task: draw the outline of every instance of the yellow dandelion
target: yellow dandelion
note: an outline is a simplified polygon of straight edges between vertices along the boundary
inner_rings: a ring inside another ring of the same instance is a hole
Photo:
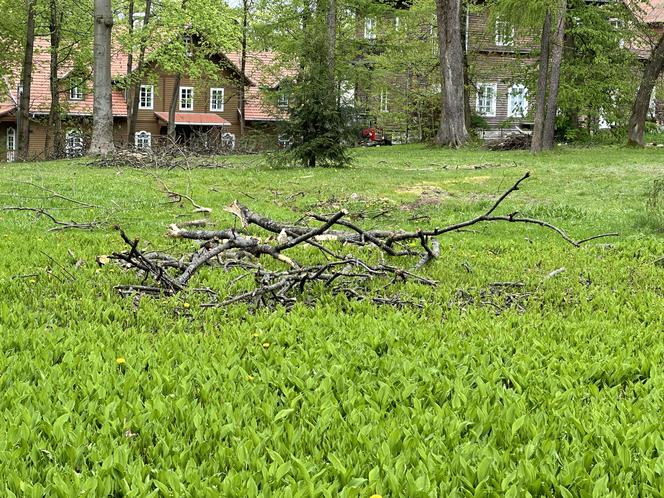
[[[258,338],[256,337],[260,337],[260,334],[259,333],[255,333],[254,332],[253,337]]]
[[[371,498],[382,498],[382,496],[378,494],[375,494],[370,497]]]
[[[30,283],[32,284],[36,283],[36,280],[34,279],[30,279]]]
[[[262,346],[266,349],[270,347],[270,343],[268,342],[264,342]]]
[[[116,363],[119,365],[123,365],[127,362],[126,361],[124,357],[117,357],[116,359]]]
[[[183,305],[183,306],[185,309],[189,309],[190,308],[190,304],[186,302]]]
[[[248,375],[247,378],[248,381],[250,382],[254,380],[254,376],[250,375]]]

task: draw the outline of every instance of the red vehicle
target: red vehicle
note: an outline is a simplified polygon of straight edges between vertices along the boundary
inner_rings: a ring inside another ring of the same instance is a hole
[[[360,145],[369,147],[374,146],[388,145],[392,145],[391,138],[385,134],[382,128],[369,127],[362,130],[361,132]]]

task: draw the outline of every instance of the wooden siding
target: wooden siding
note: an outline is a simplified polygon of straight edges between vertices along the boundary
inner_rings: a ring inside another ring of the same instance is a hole
[[[526,31],[517,29],[514,37],[513,44],[508,46],[500,46],[495,43],[496,40],[495,25],[491,20],[487,11],[469,13],[468,26],[468,52],[477,52],[508,53],[528,53],[537,48],[533,34]]]
[[[484,116],[491,128],[497,128],[508,119],[513,122],[528,121],[530,116],[519,118],[508,118],[508,90],[514,84],[525,84],[524,78],[527,70],[526,65],[534,63],[533,59],[526,59],[519,61],[509,54],[477,54],[474,59],[473,70],[473,83],[477,85],[481,83],[497,84],[496,111],[496,117],[490,117]],[[470,97],[471,109],[476,112],[477,95],[473,92]],[[529,113],[533,108],[532,96],[529,96]]]

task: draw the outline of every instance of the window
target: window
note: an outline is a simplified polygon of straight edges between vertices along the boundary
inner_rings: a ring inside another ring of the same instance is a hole
[[[7,158],[7,162],[14,162],[16,159],[16,128],[8,128],[6,132],[6,140]]]
[[[496,111],[497,83],[482,83],[478,84],[477,91],[476,112],[480,115],[488,117],[496,117]]]
[[[81,84],[82,84],[81,80],[73,80],[70,89],[69,101],[82,101],[84,98],[83,89],[82,91]]]
[[[180,99],[179,110],[193,110],[194,107],[193,102],[193,93],[194,89],[191,87],[180,87]]]
[[[289,105],[289,98],[287,94],[281,94],[278,96],[277,105],[278,109],[287,109]]]
[[[513,46],[515,31],[511,24],[506,21],[496,20],[495,25],[495,46]]]
[[[380,97],[380,112],[388,112],[388,95],[386,90],[381,90]]]
[[[508,91],[508,117],[515,117],[524,118],[528,113],[528,109],[527,90],[524,85],[517,84],[510,87]]]
[[[66,133],[65,142],[65,153],[66,157],[70,158],[77,157],[82,157],[84,150],[84,144],[83,135],[80,130],[70,130]]]
[[[154,91],[154,85],[141,85],[140,89],[139,98],[139,109],[153,109]]]
[[[185,52],[187,57],[192,57],[193,55],[193,41],[191,36],[189,35],[185,35],[183,40],[185,48]]]
[[[623,30],[624,26],[624,24],[623,20],[615,18],[612,18],[608,20],[610,24],[614,29],[615,30],[619,32],[619,31]],[[619,43],[620,48],[624,48],[625,44],[625,43],[624,39],[620,38]]]
[[[141,131],[136,133],[135,134],[135,148],[139,150],[147,150],[151,149],[151,132]]]
[[[224,112],[224,88],[210,88],[210,111],[217,112]]]
[[[375,30],[376,26],[376,19],[371,17],[365,18],[364,33],[364,38],[368,40],[376,40],[376,34]]]
[[[227,132],[222,134],[221,139],[221,144],[223,148],[229,150],[233,150],[235,147],[235,135],[229,132]]]

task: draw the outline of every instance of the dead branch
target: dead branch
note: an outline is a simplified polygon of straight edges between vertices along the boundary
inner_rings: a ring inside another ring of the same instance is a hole
[[[101,226],[99,222],[95,221],[81,223],[74,221],[62,221],[57,219],[49,212],[42,208],[38,208],[19,206],[2,206],[0,210],[5,211],[15,211],[32,212],[36,214],[37,218],[44,216],[50,219],[56,226],[52,227],[47,231],[57,231],[71,229],[82,229],[87,230],[99,228]]]
[[[223,300],[217,299],[217,290],[207,289],[214,299],[204,307],[228,306],[239,302],[258,307],[281,305],[289,308],[300,300],[311,302],[314,287],[326,289],[333,294],[342,294],[351,299],[402,306],[410,303],[397,296],[375,296],[376,287],[386,289],[405,280],[428,286],[436,285],[435,281],[395,265],[370,263],[352,254],[342,255],[330,248],[328,243],[374,247],[382,257],[400,258],[418,256],[419,260],[413,266],[417,270],[439,257],[441,248],[438,237],[451,232],[468,232],[467,228],[480,223],[497,222],[532,224],[551,230],[567,242],[577,247],[586,242],[616,234],[603,234],[576,241],[560,228],[546,221],[519,216],[515,213],[505,215],[495,214],[508,197],[531,175],[527,173],[506,190],[483,214],[442,228],[420,229],[411,232],[402,230],[367,230],[345,219],[347,211],[341,210],[332,215],[309,213],[300,221],[293,223],[280,222],[252,211],[236,201],[224,209],[240,220],[241,229],[229,228],[217,230],[189,230],[175,224],[169,226],[168,237],[200,241],[200,246],[193,254],[180,256],[154,252],[140,252],[137,240],[130,240],[122,230],[121,236],[130,249],[126,252],[113,254],[114,258],[143,275],[144,280],[140,285],[122,286],[116,289],[123,295],[141,293],[152,296],[172,295],[184,290],[195,275],[204,267],[221,267],[225,271],[239,271],[240,275],[232,279],[229,289],[249,276],[253,276],[253,287],[231,294]],[[285,253],[304,244],[320,250],[327,260],[321,264],[304,265]],[[286,265],[286,269],[274,269],[263,264],[264,255]],[[265,239],[249,234],[250,227],[256,227],[269,234]],[[477,300],[494,306],[495,302],[483,294]],[[496,283],[493,287],[517,287],[516,283]],[[403,245],[413,241],[418,242],[422,250]],[[307,220],[321,223],[316,226],[301,224]],[[376,286],[370,285],[375,279],[384,282]],[[173,192],[162,182],[165,192]],[[155,285],[145,284],[150,277]]]
[[[38,189],[50,194],[49,198],[55,198],[59,199],[81,206],[85,208],[101,208],[100,206],[94,205],[77,200],[59,193],[51,189],[41,185],[36,184],[32,182],[26,181],[16,181],[19,183],[27,185]]]
[[[160,178],[156,175],[154,175],[155,179],[161,184],[162,190],[169,198],[171,203],[180,203],[184,199],[191,203],[194,208],[194,212],[199,213],[211,213],[213,209],[204,207],[196,203],[191,196],[177,192],[171,190],[165,182]]]

